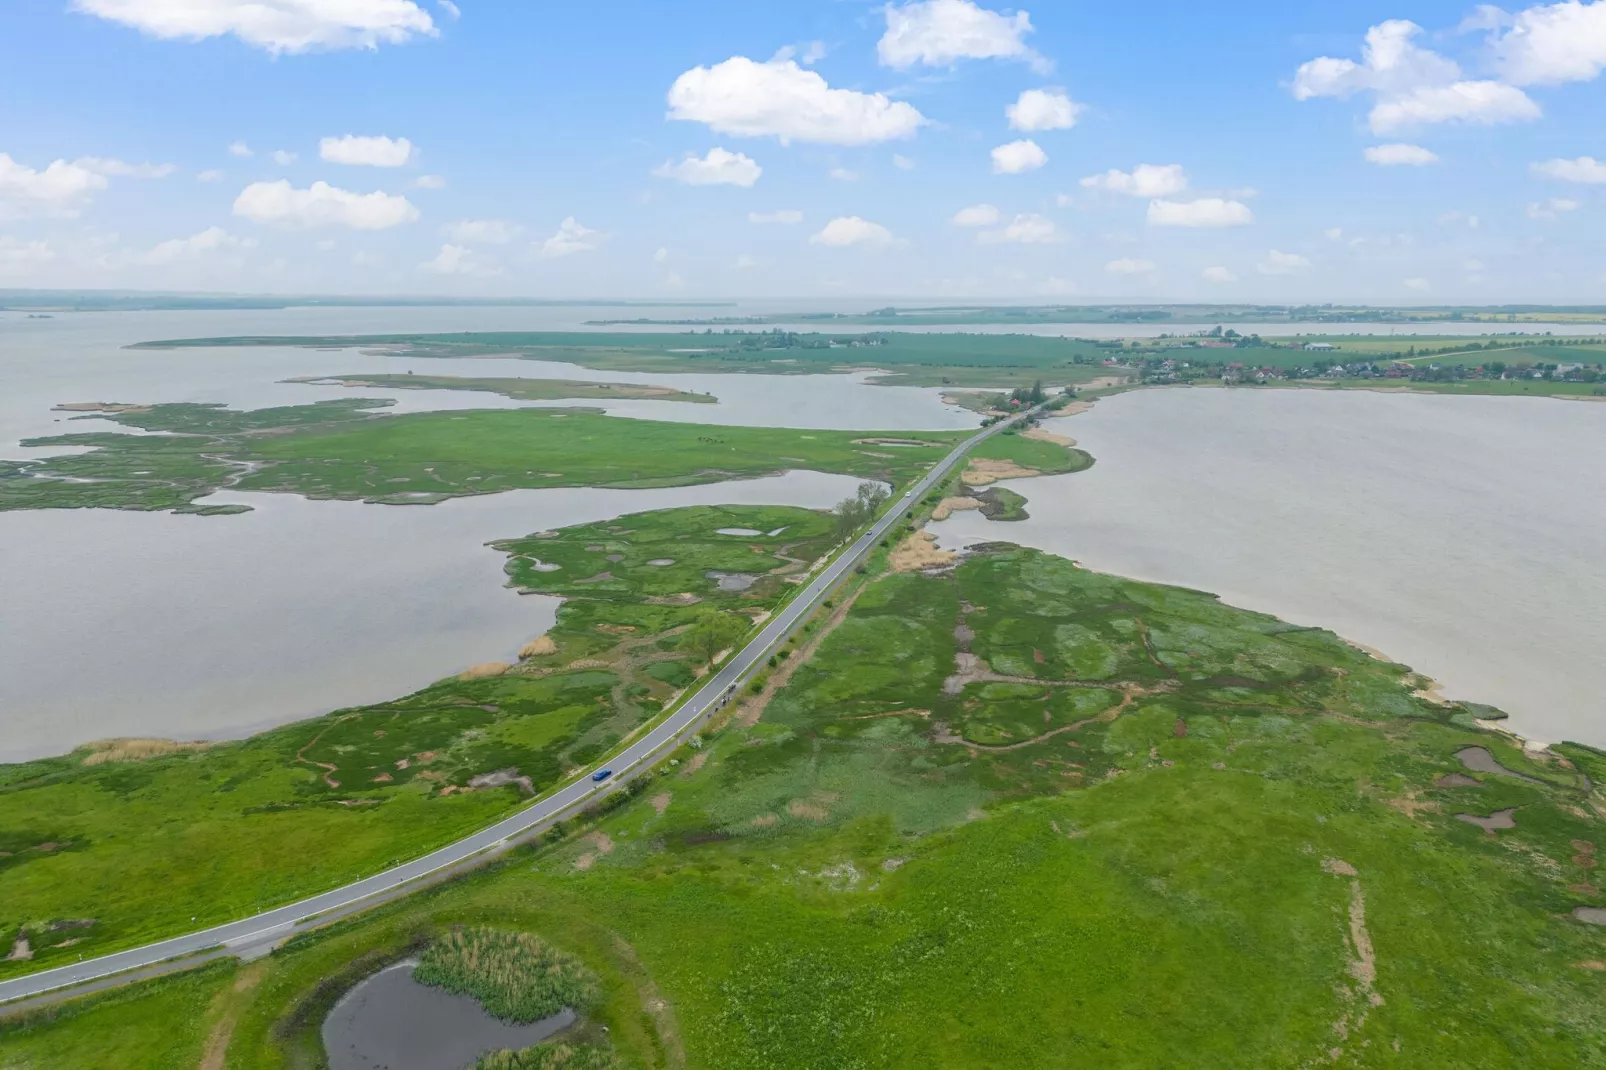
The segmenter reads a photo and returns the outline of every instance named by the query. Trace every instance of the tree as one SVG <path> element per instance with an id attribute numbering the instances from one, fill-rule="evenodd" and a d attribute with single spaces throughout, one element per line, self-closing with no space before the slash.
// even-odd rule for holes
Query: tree
<path id="1" fill-rule="evenodd" d="M 679 639 L 680 648 L 694 653 L 701 661 L 710 665 L 721 651 L 730 647 L 740 640 L 750 626 L 750 622 L 745 618 L 729 612 L 711 609 L 702 613 Z"/>
<path id="2" fill-rule="evenodd" d="M 889 492 L 883 484 L 867 481 L 860 484 L 854 497 L 839 502 L 833 510 L 836 521 L 836 534 L 840 540 L 845 540 L 861 527 L 874 518 L 889 498 Z"/>

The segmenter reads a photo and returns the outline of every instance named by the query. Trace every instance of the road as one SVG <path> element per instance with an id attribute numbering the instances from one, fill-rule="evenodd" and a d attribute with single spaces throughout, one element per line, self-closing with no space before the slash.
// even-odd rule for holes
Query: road
<path id="1" fill-rule="evenodd" d="M 995 424 L 957 446 L 847 549 L 831 561 L 820 574 L 682 706 L 640 738 L 603 764 L 614 774 L 600 785 L 584 776 L 492 826 L 427 855 L 334 890 L 234 922 L 112 954 L 0 982 L 0 1005 L 129 971 L 141 976 L 160 963 L 223 947 L 240 954 L 270 948 L 298 932 L 360 908 L 397 897 L 412 882 L 425 887 L 427 878 L 506 849 L 516 840 L 562 818 L 620 787 L 694 732 L 703 721 L 720 710 L 725 699 L 782 642 L 907 511 L 946 476 L 972 447 L 1021 418 Z"/>

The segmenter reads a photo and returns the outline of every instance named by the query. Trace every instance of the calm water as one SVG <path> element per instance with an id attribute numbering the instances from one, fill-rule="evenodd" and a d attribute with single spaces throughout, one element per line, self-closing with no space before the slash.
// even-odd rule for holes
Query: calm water
<path id="1" fill-rule="evenodd" d="M 490 1016 L 475 999 L 417 983 L 411 975 L 415 962 L 407 961 L 388 968 L 362 981 L 333 1008 L 323 1024 L 321 1034 L 331 1070 L 468 1070 L 483 1053 L 505 1049 L 518 1050 L 537 1044 L 576 1022 L 576 1015 L 567 1009 L 545 1020 L 514 1026 Z"/>
<path id="2" fill-rule="evenodd" d="M 1496 705 L 1511 713 L 1512 728 L 1534 739 L 1606 742 L 1606 404 L 1522 398 L 1446 397 L 1355 392 L 1196 389 L 1131 393 L 1103 400 L 1089 413 L 1049 424 L 1079 440 L 1098 460 L 1087 473 L 1006 483 L 1029 498 L 1030 521 L 1004 524 L 963 512 L 935 527 L 946 544 L 1002 538 L 1072 557 L 1093 569 L 1213 591 L 1231 603 L 1325 628 L 1383 651 L 1442 682 L 1449 696 Z"/>
<path id="3" fill-rule="evenodd" d="M 850 477 L 798 471 L 775 477 L 686 488 L 524 490 L 422 506 L 385 506 L 222 491 L 205 501 L 250 503 L 251 513 L 217 517 L 97 510 L 0 512 L 0 562 L 4 562 L 5 592 L 0 608 L 0 762 L 58 753 L 94 739 L 123 736 L 221 739 L 343 707 L 396 697 L 482 660 L 512 660 L 520 645 L 551 627 L 558 601 L 505 588 L 504 557 L 485 542 L 652 509 L 699 504 L 785 504 L 824 508 L 852 494 L 859 481 Z"/>

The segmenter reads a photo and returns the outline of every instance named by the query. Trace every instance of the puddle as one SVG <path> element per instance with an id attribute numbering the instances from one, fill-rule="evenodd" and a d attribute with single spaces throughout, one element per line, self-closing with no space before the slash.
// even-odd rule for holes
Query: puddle
<path id="1" fill-rule="evenodd" d="M 471 997 L 454 994 L 413 981 L 414 959 L 384 969 L 361 982 L 336 1004 L 323 1023 L 322 1036 L 330 1070 L 465 1070 L 486 1052 L 504 1049 L 522 1049 L 539 1043 L 573 1024 L 577 1015 L 567 1009 L 549 1018 L 525 1025 L 509 1025 L 491 1016 Z"/>
<path id="2" fill-rule="evenodd" d="M 1580 906 L 1573 909 L 1573 916 L 1578 920 L 1589 924 L 1606 926 L 1606 908 Z"/>
<path id="3" fill-rule="evenodd" d="M 1456 757 L 1469 769 L 1475 772 L 1509 777 L 1530 783 L 1541 783 L 1541 781 L 1506 768 L 1499 763 L 1487 749 L 1480 747 L 1467 747 L 1457 752 Z"/>
<path id="4" fill-rule="evenodd" d="M 733 573 L 717 571 L 710 571 L 705 574 L 706 578 L 716 581 L 720 590 L 730 592 L 748 590 L 759 578 L 756 574 Z"/>
<path id="5" fill-rule="evenodd" d="M 1495 811 L 1486 817 L 1463 813 L 1455 815 L 1457 819 L 1476 826 L 1490 832 L 1498 830 L 1511 829 L 1517 827 L 1514 818 L 1515 808 Z"/>
<path id="6" fill-rule="evenodd" d="M 668 567 L 676 564 L 675 559 L 667 558 L 650 559 L 647 563 L 650 567 Z"/>
<path id="7" fill-rule="evenodd" d="M 759 536 L 763 533 L 755 529 L 739 528 L 724 528 L 717 529 L 716 533 L 722 535 L 731 536 L 754 537 Z"/>

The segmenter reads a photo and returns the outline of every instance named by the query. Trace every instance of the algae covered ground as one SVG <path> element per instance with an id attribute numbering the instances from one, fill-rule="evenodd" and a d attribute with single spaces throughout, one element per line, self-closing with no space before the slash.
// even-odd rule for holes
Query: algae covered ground
<path id="1" fill-rule="evenodd" d="M 898 437 L 921 445 L 888 453 L 866 442 L 865 433 L 703 425 L 614 418 L 586 409 L 516 409 L 383 414 L 387 401 L 343 399 L 312 404 L 241 412 L 214 405 L 180 404 L 111 407 L 102 417 L 148 433 L 88 432 L 30 440 L 26 445 L 91 446 L 90 452 L 10 465 L 0 470 L 0 510 L 93 507 L 155 510 L 196 508 L 192 503 L 220 488 L 296 493 L 311 497 L 415 504 L 521 488 L 682 486 L 803 469 L 836 472 L 899 484 L 914 480 L 964 436 L 949 432 L 900 432 Z"/>
<path id="2" fill-rule="evenodd" d="M 1577 920 L 1574 908 L 1606 905 L 1598 875 L 1606 755 L 1573 746 L 1531 755 L 1473 724 L 1470 710 L 1419 698 L 1420 678 L 1323 632 L 1226 606 L 1210 595 L 1096 574 L 1049 555 L 999 544 L 927 572 L 889 572 L 882 553 L 818 615 L 771 686 L 612 810 L 477 875 L 297 940 L 260 963 L 261 982 L 239 994 L 225 977 L 206 980 L 234 1009 L 227 1067 L 303 1067 L 330 983 L 458 924 L 531 931 L 579 956 L 600 978 L 596 1013 L 622 1058 L 639 1067 L 1606 1066 L 1606 931 Z M 27 1065 L 14 1052 L 71 1052 L 97 1009 L 94 1001 L 75 1018 L 0 1033 L 0 1066 Z M 137 1018 L 106 1016 L 100 1035 L 110 1045 L 139 1028 Z M 1463 819 L 1512 809 L 1515 827 L 1490 832 Z M 165 990 L 149 985 L 114 998 L 157 1001 Z"/>

